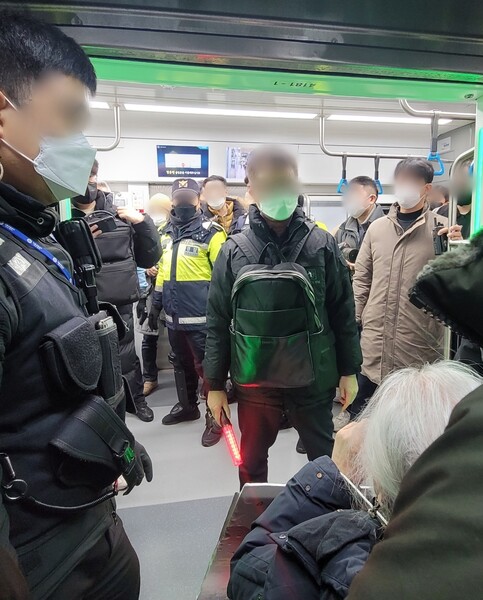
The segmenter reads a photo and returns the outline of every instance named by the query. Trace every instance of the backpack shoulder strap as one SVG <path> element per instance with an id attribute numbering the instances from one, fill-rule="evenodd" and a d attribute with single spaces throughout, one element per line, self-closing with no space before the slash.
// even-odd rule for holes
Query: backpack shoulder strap
<path id="1" fill-rule="evenodd" d="M 243 232 L 234 235 L 230 238 L 240 249 L 251 264 L 259 264 L 262 253 L 266 245 L 255 236 L 251 236 L 249 231 Z"/>
<path id="2" fill-rule="evenodd" d="M 308 231 L 297 244 L 293 249 L 289 256 L 285 258 L 287 262 L 296 262 L 305 244 L 313 231 L 317 226 L 314 222 L 307 221 L 306 224 L 308 228 Z"/>

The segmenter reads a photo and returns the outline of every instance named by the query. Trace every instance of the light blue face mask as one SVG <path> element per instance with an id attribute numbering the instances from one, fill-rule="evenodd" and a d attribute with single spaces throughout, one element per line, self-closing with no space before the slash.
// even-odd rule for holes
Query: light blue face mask
<path id="1" fill-rule="evenodd" d="M 277 221 L 284 221 L 289 219 L 293 215 L 298 203 L 298 195 L 294 193 L 277 193 L 279 194 L 268 195 L 261 200 L 260 199 L 259 205 L 260 211 L 270 219 Z"/>
<path id="2" fill-rule="evenodd" d="M 66 137 L 58 138 L 46 137 L 42 138 L 38 156 L 33 160 L 14 147 L 4 139 L 0 140 L 14 152 L 32 164 L 35 170 L 43 179 L 51 191 L 56 200 L 59 201 L 76 196 L 85 194 L 92 166 L 94 162 L 96 151 L 89 143 L 82 133 L 77 133 Z M 16 110 L 18 109 L 7 99 L 10 105 Z"/>

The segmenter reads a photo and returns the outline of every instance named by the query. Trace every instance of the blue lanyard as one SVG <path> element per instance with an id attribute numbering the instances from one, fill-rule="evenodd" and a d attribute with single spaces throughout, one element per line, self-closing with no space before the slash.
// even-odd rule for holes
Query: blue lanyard
<path id="1" fill-rule="evenodd" d="M 6 223 L 0 222 L 0 227 L 1 227 L 9 232 L 14 236 L 43 255 L 46 259 L 52 262 L 71 284 L 73 284 L 73 280 L 71 274 L 57 258 L 48 250 L 40 245 L 34 240 L 28 237 L 12 226 Z"/>

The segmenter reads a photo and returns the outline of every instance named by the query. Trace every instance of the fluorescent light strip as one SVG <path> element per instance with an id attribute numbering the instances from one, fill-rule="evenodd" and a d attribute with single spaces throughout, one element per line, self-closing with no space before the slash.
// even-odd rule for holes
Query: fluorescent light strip
<path id="1" fill-rule="evenodd" d="M 109 109 L 110 107 L 108 103 L 103 101 L 89 101 L 89 105 L 91 109 Z"/>
<path id="2" fill-rule="evenodd" d="M 426 125 L 431 124 L 431 118 L 409 117 L 371 116 L 365 115 L 333 114 L 326 118 L 331 121 L 361 122 L 374 123 L 408 124 L 415 124 Z M 449 119 L 440 119 L 439 124 L 444 125 L 448 124 L 452 121 Z"/>
<path id="3" fill-rule="evenodd" d="M 124 108 L 129 111 L 152 112 L 172 114 L 185 114 L 194 115 L 217 116 L 247 117 L 262 118 L 301 119 L 313 119 L 317 117 L 317 113 L 280 112 L 274 111 L 244 110 L 194 107 L 153 105 L 124 104 Z"/>

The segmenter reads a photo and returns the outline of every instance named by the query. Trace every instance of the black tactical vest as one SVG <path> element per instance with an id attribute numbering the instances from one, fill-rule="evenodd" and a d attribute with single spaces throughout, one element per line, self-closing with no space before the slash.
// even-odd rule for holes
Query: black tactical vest
<path id="1" fill-rule="evenodd" d="M 54 267 L 50 268 L 33 251 L 4 230 L 0 229 L 0 278 L 15 302 L 19 320 L 18 326 L 6 352 L 0 389 L 0 451 L 8 454 L 18 478 L 25 479 L 29 488 L 29 494 L 48 504 L 70 506 L 91 501 L 103 491 L 94 487 L 65 480 L 60 470 L 58 453 L 50 443 L 62 428 L 67 418 L 89 394 L 84 390 L 73 390 L 68 393 L 57 388 L 48 374 L 49 365 L 45 364 L 45 356 L 41 350 L 48 334 L 72 320 L 80 336 L 77 361 L 81 374 L 96 367 L 102 356 L 88 356 L 89 336 L 96 335 L 82 308 L 80 292 Z M 48 512 L 40 514 L 23 503 L 4 502 L 10 517 L 10 539 L 15 548 L 47 531 L 67 517 Z"/>

